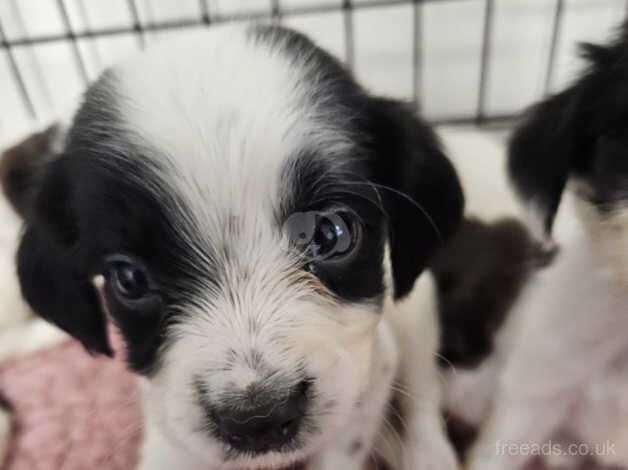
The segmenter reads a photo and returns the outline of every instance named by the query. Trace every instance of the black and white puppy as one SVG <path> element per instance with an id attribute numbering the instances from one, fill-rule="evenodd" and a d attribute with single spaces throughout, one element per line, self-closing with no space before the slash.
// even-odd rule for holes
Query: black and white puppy
<path id="1" fill-rule="evenodd" d="M 552 447 L 548 453 L 559 458 L 571 456 L 565 463 L 568 469 L 579 468 L 575 461 L 592 456 L 603 464 L 628 468 L 628 333 L 628 27 L 626 23 L 617 39 L 605 46 L 585 45 L 584 52 L 590 68 L 571 86 L 534 107 L 510 140 L 509 174 L 521 198 L 539 215 L 545 238 L 549 241 L 554 219 L 567 183 L 573 186 L 582 225 L 578 233 L 563 241 L 555 263 L 539 276 L 514 310 L 503 367 L 496 382 L 495 399 L 477 443 L 470 456 L 469 469 L 474 470 L 518 470 L 531 459 L 531 446 L 539 446 L 551 439 L 558 444 L 568 439 L 566 446 Z"/>
<path id="2" fill-rule="evenodd" d="M 402 104 L 368 95 L 339 63 L 300 34 L 273 26 L 224 26 L 160 45 L 108 70 L 88 91 L 68 133 L 63 152 L 44 164 L 32 166 L 20 205 L 26 225 L 16 260 L 24 297 L 37 313 L 75 336 L 93 353 L 112 354 L 106 331 L 107 316 L 119 327 L 127 346 L 129 367 L 144 378 L 145 434 L 139 469 L 158 470 L 281 468 L 304 461 L 307 469 L 360 470 L 374 450 L 374 439 L 387 431 L 387 404 L 397 389 L 404 427 L 401 435 L 382 439 L 400 444 L 398 469 L 454 470 L 458 465 L 441 427 L 438 373 L 434 362 L 438 332 L 433 310 L 416 305 L 416 289 L 431 287 L 415 281 L 432 254 L 455 229 L 462 215 L 463 197 L 456 175 L 432 131 Z"/>

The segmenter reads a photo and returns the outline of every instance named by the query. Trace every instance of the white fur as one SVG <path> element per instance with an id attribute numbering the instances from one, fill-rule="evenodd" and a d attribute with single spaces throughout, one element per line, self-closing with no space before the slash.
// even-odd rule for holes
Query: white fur
<path id="1" fill-rule="evenodd" d="M 387 433 L 381 434 L 377 448 L 382 450 L 387 460 L 397 469 L 436 470 L 450 470 L 458 467 L 457 459 L 452 448 L 444 436 L 444 425 L 441 413 L 441 378 L 434 359 L 438 346 L 438 323 L 436 314 L 434 281 L 429 273 L 425 273 L 419 279 L 410 295 L 397 304 L 389 302 L 387 306 L 386 315 L 390 322 L 400 348 L 399 380 L 394 387 L 399 393 L 402 418 L 406 434 L 402 439 L 386 428 Z"/>
<path id="2" fill-rule="evenodd" d="M 227 222 L 225 217 L 237 216 L 243 226 L 270 224 L 270 211 L 280 203 L 281 169 L 289 158 L 296 157 L 298 151 L 309 146 L 317 149 L 322 157 L 339 164 L 347 158 L 334 158 L 339 154 L 350 153 L 351 140 L 334 123 L 339 119 L 308 103 L 310 88 L 305 79 L 308 67 L 292 63 L 277 49 L 264 44 L 255 45 L 246 35 L 244 28 L 225 25 L 175 41 L 165 43 L 117 68 L 116 73 L 120 79 L 123 114 L 140 145 L 145 143 L 150 151 L 160 151 L 160 163 L 166 168 L 162 183 L 185 197 L 186 207 L 191 208 L 199 228 L 207 233 L 218 233 Z M 155 79 L 146 81 L 147 72 Z M 162 188 L 154 188 L 162 195 Z"/>
<path id="3" fill-rule="evenodd" d="M 621 448 L 625 441 L 619 441 L 628 424 L 623 397 L 628 390 L 624 375 L 627 367 L 628 349 L 626 342 L 628 292 L 612 279 L 597 244 L 585 234 L 562 248 L 562 254 L 548 271 L 540 275 L 513 313 L 521 318 L 503 370 L 500 375 L 494 407 L 471 457 L 470 468 L 474 470 L 521 469 L 527 459 L 519 455 L 497 455 L 496 446 L 497 441 L 519 444 L 543 443 L 554 436 L 566 433 L 591 446 L 609 440 L 617 444 L 617 455 L 601 456 L 606 463 L 628 465 L 628 449 Z"/>

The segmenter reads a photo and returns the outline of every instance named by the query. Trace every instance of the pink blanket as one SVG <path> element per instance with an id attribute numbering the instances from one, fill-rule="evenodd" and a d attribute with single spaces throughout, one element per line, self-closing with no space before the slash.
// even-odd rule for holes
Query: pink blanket
<path id="1" fill-rule="evenodd" d="M 95 469 L 130 470 L 136 460 L 138 444 L 141 434 L 138 394 L 133 376 L 126 371 L 122 362 L 103 358 L 93 358 L 86 354 L 80 345 L 73 341 L 68 341 L 52 349 L 21 360 L 0 366 L 0 390 L 14 407 L 16 420 L 12 443 L 4 470 L 76 470 Z"/>
<path id="2" fill-rule="evenodd" d="M 126 371 L 121 359 L 94 358 L 89 356 L 78 343 L 70 340 L 58 346 L 39 353 L 31 357 L 0 366 L 0 392 L 7 397 L 15 409 L 16 427 L 6 465 L 1 470 L 84 470 L 88 469 L 131 470 L 136 462 L 141 430 L 138 392 L 134 377 Z M 584 465 L 584 470 L 594 470 L 594 465 Z M 529 470 L 540 468 L 532 466 Z"/>

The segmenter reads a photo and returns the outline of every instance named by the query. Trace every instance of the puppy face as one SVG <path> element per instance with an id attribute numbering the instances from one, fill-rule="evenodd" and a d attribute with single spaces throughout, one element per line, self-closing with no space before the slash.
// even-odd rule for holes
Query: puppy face
<path id="1" fill-rule="evenodd" d="M 531 110 L 526 120 L 515 132 L 510 144 L 509 171 L 519 193 L 541 216 L 542 230 L 548 236 L 567 181 L 572 182 L 580 201 L 581 214 L 589 230 L 607 258 L 614 277 L 628 287 L 628 229 L 626 225 L 626 213 L 628 206 L 628 26 L 626 23 L 615 41 L 605 46 L 584 45 L 583 54 L 590 63 L 589 69 L 569 88 L 539 104 Z"/>
<path id="2" fill-rule="evenodd" d="M 36 311 L 71 333 L 93 352 L 109 353 L 103 310 L 118 325 L 126 341 L 130 367 L 149 379 L 147 410 L 167 436 L 203 460 L 236 468 L 281 466 L 306 457 L 340 430 L 368 384 L 370 363 L 384 295 L 405 296 L 430 255 L 457 225 L 463 207 L 457 178 L 430 130 L 400 104 L 368 96 L 338 63 L 299 34 L 275 27 L 220 28 L 149 51 L 109 71 L 89 90 L 67 138 L 65 151 L 42 169 L 36 180 L 35 200 L 18 255 L 18 267 L 24 295 Z M 384 286 L 383 260 L 386 244 L 390 246 L 394 286 Z M 105 279 L 99 294 L 92 284 L 94 278 Z"/>

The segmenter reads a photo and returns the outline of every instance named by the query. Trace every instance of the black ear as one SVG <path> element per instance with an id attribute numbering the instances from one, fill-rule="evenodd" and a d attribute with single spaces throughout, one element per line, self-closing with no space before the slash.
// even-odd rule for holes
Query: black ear
<path id="1" fill-rule="evenodd" d="M 87 350 L 93 353 L 100 353 L 111 356 L 112 351 L 107 339 L 105 319 L 101 311 L 97 294 L 90 281 L 81 270 L 76 268 L 71 251 L 63 248 L 33 227 L 28 227 L 22 237 L 17 256 L 18 275 L 23 296 L 37 314 L 64 330 L 79 340 Z"/>
<path id="2" fill-rule="evenodd" d="M 462 217 L 464 202 L 463 193 L 454 168 L 443 152 L 436 136 L 429 126 L 420 120 L 409 107 L 402 103 L 384 99 L 372 99 L 373 132 L 376 158 L 372 163 L 372 181 L 382 188 L 380 192 L 389 218 L 390 251 L 396 299 L 410 292 L 416 279 L 428 263 L 429 259 L 456 229 Z"/>
<path id="3" fill-rule="evenodd" d="M 626 57 L 628 42 L 628 24 L 626 22 L 617 39 L 607 45 L 581 44 L 581 56 L 588 62 L 588 67 L 573 84 L 561 92 L 548 98 L 530 109 L 510 139 L 508 167 L 510 177 L 519 195 L 532 209 L 540 214 L 542 228 L 545 237 L 550 238 L 552 227 L 566 183 L 572 174 L 587 179 L 590 175 L 598 138 L 609 132 L 625 133 L 625 119 L 628 102 L 628 89 L 625 85 L 628 72 Z"/>
<path id="4" fill-rule="evenodd" d="M 79 340 L 90 352 L 111 355 L 111 349 L 107 339 L 105 319 L 94 287 L 91 282 L 90 275 L 82 262 L 78 247 L 78 232 L 75 215 L 72 209 L 72 179 L 67 157 L 62 155 L 42 161 L 31 155 L 27 164 L 16 158 L 3 161 L 4 172 L 3 188 L 22 188 L 13 193 L 13 202 L 25 220 L 26 225 L 17 254 L 17 270 L 23 296 L 37 314 L 58 326 Z M 13 177 L 19 177 L 19 181 L 12 181 Z"/>
<path id="5" fill-rule="evenodd" d="M 531 109 L 522 125 L 517 128 L 510 139 L 508 155 L 508 172 L 517 192 L 524 202 L 540 215 L 542 227 L 546 236 L 550 235 L 553 223 L 570 171 L 580 158 L 581 153 L 586 151 L 583 136 L 579 131 L 574 91 L 571 89 L 550 98 Z"/>

